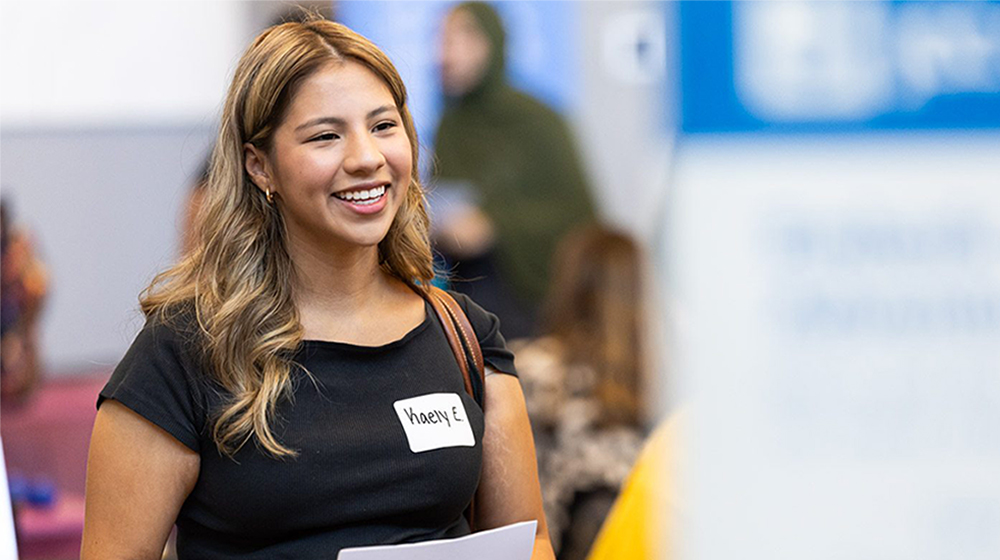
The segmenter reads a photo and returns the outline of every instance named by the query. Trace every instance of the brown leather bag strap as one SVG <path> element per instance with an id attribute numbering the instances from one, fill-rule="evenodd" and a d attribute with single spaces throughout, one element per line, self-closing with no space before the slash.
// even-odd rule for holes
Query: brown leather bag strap
<path id="1" fill-rule="evenodd" d="M 443 327 L 447 339 L 464 378 L 465 388 L 468 394 L 485 410 L 485 369 L 483 356 L 476 334 L 463 310 L 450 294 L 439 288 L 430 285 L 423 295 L 431 305 Z M 470 528 L 476 531 L 476 501 L 474 497 L 465 512 Z M 470 373 L 470 364 L 474 368 L 479 382 L 480 392 L 478 398 Z"/>
<path id="2" fill-rule="evenodd" d="M 485 371 L 485 365 L 481 349 L 475 332 L 467 316 L 455 299 L 445 291 L 435 287 L 439 297 L 451 315 L 454 322 L 458 328 L 465 346 L 468 350 L 471 357 L 478 376 L 480 380 L 484 379 Z"/>
<path id="3" fill-rule="evenodd" d="M 483 407 L 485 400 L 485 366 L 482 352 L 475 333 L 465 313 L 451 295 L 439 288 L 431 286 L 427 289 L 426 294 L 427 299 L 435 311 L 443 327 L 450 346 L 464 378 L 466 391 Z M 478 383 L 474 383 L 472 377 L 473 373 L 470 369 L 470 364 L 474 370 Z M 476 391 L 477 386 L 480 390 Z"/>
<path id="4" fill-rule="evenodd" d="M 433 293 L 434 288 L 432 288 L 425 293 L 426 300 L 430 303 L 436 314 L 442 326 L 449 344 L 463 376 L 467 393 L 474 396 L 469 369 L 468 368 L 468 362 L 457 331 L 454 325 L 450 314 L 444 304 L 436 293 Z"/>

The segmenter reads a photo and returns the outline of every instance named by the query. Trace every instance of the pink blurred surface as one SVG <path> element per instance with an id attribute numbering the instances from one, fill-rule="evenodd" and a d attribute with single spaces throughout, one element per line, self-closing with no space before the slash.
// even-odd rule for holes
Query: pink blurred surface
<path id="1" fill-rule="evenodd" d="M 110 374 L 105 371 L 85 375 L 54 379 L 46 382 L 26 403 L 16 406 L 5 405 L 0 411 L 0 426 L 9 476 L 18 475 L 49 478 L 62 491 L 83 494 L 85 484 L 86 462 L 90 434 L 96 414 L 96 397 Z"/>
<path id="2" fill-rule="evenodd" d="M 87 451 L 91 432 L 96 413 L 96 397 L 110 374 L 106 372 L 92 372 L 84 375 L 49 380 L 25 403 L 15 406 L 5 405 L 0 412 L 0 426 L 8 475 L 32 479 L 47 479 L 57 487 L 57 501 L 47 508 L 23 506 L 16 508 L 16 522 L 21 560 L 36 558 L 78 558 L 83 525 Z"/>
<path id="3" fill-rule="evenodd" d="M 84 516 L 84 496 L 71 493 L 63 493 L 55 503 L 48 507 L 40 508 L 27 506 L 17 508 L 16 519 L 20 560 L 39 559 L 79 558 Z"/>

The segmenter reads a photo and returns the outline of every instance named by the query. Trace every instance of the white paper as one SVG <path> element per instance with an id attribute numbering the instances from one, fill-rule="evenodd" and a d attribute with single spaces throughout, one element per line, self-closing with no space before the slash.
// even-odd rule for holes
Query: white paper
<path id="1" fill-rule="evenodd" d="M 0 560 L 16 560 L 17 556 L 17 552 L 13 518 L 9 492 L 7 491 L 8 485 L 6 474 L 5 460 L 3 454 L 2 443 L 0 443 Z"/>
<path id="2" fill-rule="evenodd" d="M 337 560 L 526 560 L 530 560 L 534 544 L 537 522 L 533 521 L 521 522 L 453 539 L 427 541 L 419 543 L 349 548 L 340 550 Z"/>

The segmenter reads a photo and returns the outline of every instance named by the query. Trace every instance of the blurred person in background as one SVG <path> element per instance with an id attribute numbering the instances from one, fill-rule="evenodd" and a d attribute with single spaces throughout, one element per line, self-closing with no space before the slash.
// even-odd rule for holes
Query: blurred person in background
<path id="1" fill-rule="evenodd" d="M 148 321 L 100 394 L 88 461 L 83 559 L 159 558 L 172 525 L 177 525 L 177 558 L 335 558 L 341 548 L 451 538 L 516 522 L 538 519 L 532 560 L 553 559 L 542 507 L 531 431 L 513 361 L 495 317 L 464 296 L 456 296 L 479 341 L 487 371 L 484 406 L 465 391 L 463 376 L 426 296 L 433 270 L 424 195 L 416 168 L 418 144 L 402 81 L 392 63 L 374 44 L 340 24 L 323 20 L 282 24 L 260 33 L 240 59 L 227 95 L 192 252 L 154 280 L 139 301 Z M 427 450 L 410 438 L 402 406 L 421 412 L 446 406 L 457 422 Z M 465 514 L 475 496 L 475 525 Z"/>
<path id="2" fill-rule="evenodd" d="M 38 346 L 38 320 L 48 289 L 47 273 L 41 261 L 37 258 L 28 231 L 13 224 L 9 201 L 4 200 L 0 202 L 0 246 L 2 250 L 2 263 L 0 267 L 0 319 L 3 323 L 0 338 L 0 394 L 4 406 L 22 403 L 27 399 L 38 385 L 40 380 L 40 370 Z"/>
<path id="3" fill-rule="evenodd" d="M 533 335 L 538 308 L 548 284 L 548 275 L 556 243 L 572 226 L 592 220 L 595 215 L 587 178 L 568 125 L 556 112 L 509 84 L 505 72 L 505 31 L 497 11 L 482 2 L 465 2 L 452 9 L 444 20 L 441 41 L 441 79 L 447 102 L 435 139 L 435 189 L 465 190 L 463 210 L 454 211 L 437 226 L 436 245 L 453 267 L 454 288 L 467 294 L 497 313 L 509 338 Z"/>
<path id="4" fill-rule="evenodd" d="M 643 444 L 645 414 L 642 398 L 646 375 L 645 358 L 643 256 L 633 238 L 600 225 L 589 225 L 573 230 L 561 241 L 556 252 L 550 288 L 543 315 L 543 337 L 513 342 L 535 436 L 545 509 L 553 544 L 561 560 L 583 560 Z"/>

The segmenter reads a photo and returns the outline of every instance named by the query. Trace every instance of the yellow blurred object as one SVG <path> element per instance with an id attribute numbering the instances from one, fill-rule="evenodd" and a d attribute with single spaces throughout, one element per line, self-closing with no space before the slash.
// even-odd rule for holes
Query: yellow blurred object
<path id="1" fill-rule="evenodd" d="M 678 421 L 676 414 L 671 416 L 653 432 L 635 464 L 601 530 L 587 560 L 667 560 L 672 554 L 673 537 L 670 533 L 676 506 L 674 467 L 676 456 L 676 425 Z"/>

